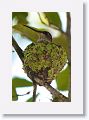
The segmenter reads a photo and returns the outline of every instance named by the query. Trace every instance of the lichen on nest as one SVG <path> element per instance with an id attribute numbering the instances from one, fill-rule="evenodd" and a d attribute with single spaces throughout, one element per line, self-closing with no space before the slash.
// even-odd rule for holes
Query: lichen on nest
<path id="1" fill-rule="evenodd" d="M 62 46 L 58 46 L 51 42 L 47 44 L 46 44 L 42 42 L 38 42 L 40 43 L 33 44 L 33 43 L 27 46 L 25 50 L 24 51 L 24 65 L 23 63 L 24 68 L 27 67 L 31 68 L 34 73 L 40 73 L 38 72 L 43 71 L 47 68 L 48 68 L 47 71 L 47 77 L 50 79 L 54 79 L 56 76 L 63 68 L 66 63 L 67 59 L 67 55 L 66 52 Z"/>

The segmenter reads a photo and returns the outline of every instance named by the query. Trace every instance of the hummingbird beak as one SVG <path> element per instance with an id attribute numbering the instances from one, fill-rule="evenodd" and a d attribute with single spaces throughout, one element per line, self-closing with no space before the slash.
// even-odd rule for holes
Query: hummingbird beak
<path id="1" fill-rule="evenodd" d="M 43 31 L 38 30 L 36 30 L 38 29 L 30 26 L 24 25 L 26 27 L 36 32 L 42 33 L 41 32 Z"/>

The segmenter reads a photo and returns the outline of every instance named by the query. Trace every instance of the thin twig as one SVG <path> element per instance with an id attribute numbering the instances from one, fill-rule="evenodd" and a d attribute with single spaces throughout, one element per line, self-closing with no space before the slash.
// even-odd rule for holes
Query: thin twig
<path id="1" fill-rule="evenodd" d="M 33 81 L 33 102 L 37 101 L 36 100 L 36 97 L 37 85 L 35 81 Z"/>
<path id="2" fill-rule="evenodd" d="M 35 102 L 36 101 L 36 97 L 37 85 L 36 81 L 34 79 L 34 73 L 31 69 L 31 67 L 29 70 L 29 67 L 26 67 L 26 73 L 29 73 L 29 75 L 28 77 L 33 81 L 33 97 L 32 101 Z M 29 72 L 29 71 L 30 71 L 31 72 Z"/>
<path id="3" fill-rule="evenodd" d="M 19 46 L 15 40 L 13 36 L 12 37 L 12 44 L 18 55 L 22 62 L 23 64 L 24 61 L 23 60 L 24 56 L 23 51 Z"/>
<path id="4" fill-rule="evenodd" d="M 28 92 L 24 94 L 17 94 L 17 96 L 23 96 L 31 93 L 29 92 L 31 91 Z"/>

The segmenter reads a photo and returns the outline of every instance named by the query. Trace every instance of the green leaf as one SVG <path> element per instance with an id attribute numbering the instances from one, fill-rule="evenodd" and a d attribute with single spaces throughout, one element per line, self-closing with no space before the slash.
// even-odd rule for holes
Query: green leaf
<path id="1" fill-rule="evenodd" d="M 27 19 L 28 13 L 26 12 L 13 12 L 12 15 L 12 19 L 15 18 L 19 21 L 17 22 L 20 23 L 27 24 L 28 23 L 26 17 Z"/>
<path id="2" fill-rule="evenodd" d="M 24 36 L 33 41 L 34 42 L 36 42 L 39 38 L 39 34 L 41 34 L 37 32 L 21 24 L 16 24 L 18 25 L 13 26 L 13 30 L 20 33 Z M 35 28 L 34 27 L 34 29 L 35 29 Z"/>
<path id="3" fill-rule="evenodd" d="M 61 29 L 62 29 L 62 24 L 59 16 L 57 12 L 44 12 L 46 16 L 48 19 L 50 25 L 53 25 Z"/>
<path id="4" fill-rule="evenodd" d="M 33 85 L 32 82 L 29 81 L 25 79 L 16 77 L 12 79 L 12 85 L 14 88 L 19 87 L 28 87 Z"/>
<path id="5" fill-rule="evenodd" d="M 21 78 L 16 77 L 12 79 L 12 101 L 14 101 L 18 100 L 18 96 L 16 92 L 16 87 L 27 87 L 32 86 L 32 82 L 25 80 L 27 79 L 23 79 Z"/>
<path id="6" fill-rule="evenodd" d="M 26 102 L 33 102 L 32 99 L 33 101 L 33 97 L 29 98 Z M 38 97 L 39 93 L 36 95 L 36 99 Z"/>
<path id="7" fill-rule="evenodd" d="M 18 100 L 18 96 L 17 95 L 16 90 L 12 85 L 12 101 L 14 101 Z"/>
<path id="8" fill-rule="evenodd" d="M 70 67 L 68 65 L 68 67 L 57 75 L 56 80 L 58 90 L 63 90 L 61 91 L 65 90 L 69 90 L 70 82 Z"/>
<path id="9" fill-rule="evenodd" d="M 31 98 L 30 98 L 25 102 L 32 102 L 33 98 L 32 96 Z"/>

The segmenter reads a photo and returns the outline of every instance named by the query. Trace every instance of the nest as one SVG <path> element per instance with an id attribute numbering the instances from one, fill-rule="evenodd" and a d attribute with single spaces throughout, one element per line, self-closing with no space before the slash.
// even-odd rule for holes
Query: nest
<path id="1" fill-rule="evenodd" d="M 42 79 L 46 80 L 47 81 L 51 81 L 56 78 L 56 76 L 63 68 L 66 63 L 67 59 L 67 55 L 66 52 L 62 46 L 58 46 L 51 42 L 47 44 L 46 44 L 42 42 L 34 44 L 33 43 L 29 45 L 28 45 L 24 51 L 24 65 L 23 63 L 24 68 L 28 67 L 29 68 L 34 72 L 34 75 L 36 75 Z"/>

